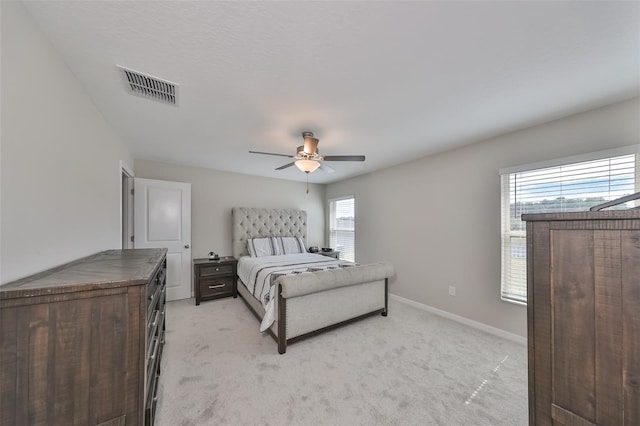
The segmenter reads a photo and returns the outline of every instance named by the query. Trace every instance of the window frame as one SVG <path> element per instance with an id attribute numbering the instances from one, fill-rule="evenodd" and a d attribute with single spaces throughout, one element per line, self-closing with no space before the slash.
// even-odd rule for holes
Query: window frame
<path id="1" fill-rule="evenodd" d="M 329 205 L 327 218 L 328 218 L 328 228 L 327 236 L 328 246 L 338 251 L 338 247 L 332 247 L 332 234 L 334 231 L 333 227 L 335 215 L 335 203 L 340 201 L 352 199 L 353 200 L 353 204 L 354 224 L 352 233 L 353 235 L 353 260 L 344 258 L 344 252 L 341 252 L 340 259 L 349 260 L 355 263 L 356 259 L 356 232 L 357 210 L 357 206 L 356 199 L 355 195 L 345 195 L 347 196 L 342 196 L 328 199 L 328 205 Z"/>
<path id="2" fill-rule="evenodd" d="M 525 251 L 524 258 L 526 263 L 526 226 L 523 230 L 512 231 L 509 225 L 510 209 L 510 184 L 509 179 L 512 174 L 568 165 L 629 155 L 635 155 L 635 173 L 634 192 L 640 191 L 640 145 L 632 145 L 623 147 L 592 152 L 584 154 L 560 158 L 501 169 L 499 170 L 500 182 L 501 218 L 500 216 L 501 254 L 500 277 L 500 299 L 505 302 L 526 306 L 528 294 L 525 290 L 524 300 L 516 297 L 512 293 L 511 297 L 504 295 L 509 293 L 505 290 L 509 278 L 506 271 L 511 271 L 512 250 L 514 246 L 510 243 L 512 238 L 524 238 L 524 247 Z M 525 284 L 526 282 L 526 268 L 525 270 Z M 504 262 L 509 262 L 508 267 Z"/>

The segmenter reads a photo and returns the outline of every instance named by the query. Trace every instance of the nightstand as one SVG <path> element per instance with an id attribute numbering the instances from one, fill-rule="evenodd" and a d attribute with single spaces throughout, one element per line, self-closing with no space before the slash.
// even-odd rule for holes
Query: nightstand
<path id="1" fill-rule="evenodd" d="M 325 256 L 332 257 L 336 259 L 339 259 L 340 255 L 340 252 L 338 251 L 331 251 L 327 252 L 320 251 L 317 253 Z"/>
<path id="2" fill-rule="evenodd" d="M 220 257 L 220 260 L 214 261 L 207 258 L 193 259 L 196 306 L 203 301 L 232 296 L 237 298 L 237 259 L 228 255 L 227 257 Z"/>

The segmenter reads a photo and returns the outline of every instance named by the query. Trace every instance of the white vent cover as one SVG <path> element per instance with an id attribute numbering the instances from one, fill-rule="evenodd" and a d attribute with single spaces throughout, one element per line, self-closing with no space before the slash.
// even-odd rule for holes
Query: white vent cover
<path id="1" fill-rule="evenodd" d="M 178 84 L 155 77 L 117 65 L 123 76 L 126 88 L 129 93 L 139 96 L 155 100 L 172 105 L 177 105 L 178 91 Z"/>

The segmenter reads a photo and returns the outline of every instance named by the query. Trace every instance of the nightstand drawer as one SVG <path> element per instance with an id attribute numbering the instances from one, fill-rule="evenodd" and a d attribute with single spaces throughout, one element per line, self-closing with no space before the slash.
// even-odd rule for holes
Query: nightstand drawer
<path id="1" fill-rule="evenodd" d="M 223 275 L 229 275 L 234 274 L 234 265 L 228 264 L 221 264 L 213 263 L 211 264 L 200 265 L 200 277 L 204 278 L 207 277 Z"/>
<path id="2" fill-rule="evenodd" d="M 235 277 L 231 276 L 224 276 L 226 277 L 215 278 L 211 278 L 201 279 L 199 283 L 200 289 L 200 294 L 202 298 L 206 297 L 223 294 L 229 294 L 233 293 L 234 289 L 234 283 Z"/>

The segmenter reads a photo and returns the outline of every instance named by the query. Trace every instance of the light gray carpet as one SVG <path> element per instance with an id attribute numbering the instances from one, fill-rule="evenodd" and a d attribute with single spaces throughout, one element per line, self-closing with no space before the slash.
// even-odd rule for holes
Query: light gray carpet
<path id="1" fill-rule="evenodd" d="M 258 332 L 259 323 L 240 298 L 226 298 L 195 305 L 192 299 L 169 303 L 167 307 L 167 338 L 163 357 L 156 424 L 160 426 L 197 425 L 522 425 L 528 424 L 526 346 L 505 340 L 395 301 L 391 299 L 388 317 L 375 316 L 290 345 L 284 355 L 278 355 L 275 341 L 269 336 Z"/>

